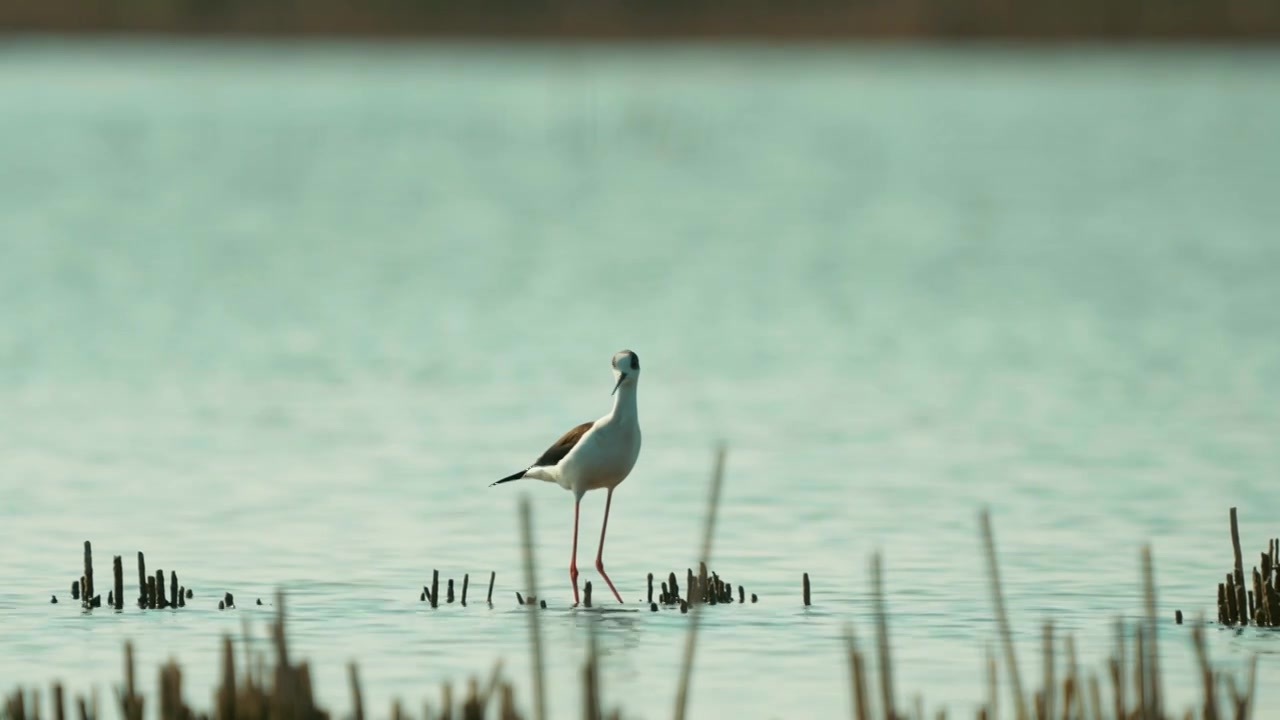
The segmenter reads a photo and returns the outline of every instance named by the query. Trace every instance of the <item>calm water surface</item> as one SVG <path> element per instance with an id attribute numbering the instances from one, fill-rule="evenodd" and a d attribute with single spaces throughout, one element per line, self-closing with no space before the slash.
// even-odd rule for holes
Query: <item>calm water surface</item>
<path id="1" fill-rule="evenodd" d="M 646 440 L 638 468 L 616 494 L 605 559 L 632 610 L 648 573 L 684 568 L 694 561 L 714 443 L 731 448 L 712 567 L 761 596 L 759 604 L 708 612 L 691 702 L 697 714 L 784 718 L 846 714 L 848 699 L 838 634 L 846 621 L 870 636 L 868 557 L 884 550 L 900 696 L 967 711 L 984 696 L 982 656 L 995 637 L 983 579 L 976 513 L 991 507 L 1024 673 L 1033 673 L 1042 619 L 1076 636 L 1083 665 L 1101 670 L 1115 618 L 1139 612 L 1139 546 L 1155 546 L 1166 688 L 1179 708 L 1195 697 L 1189 637 L 1171 615 L 1211 610 L 1215 584 L 1230 565 L 1227 508 L 1241 506 L 1247 557 L 1262 549 L 1280 505 L 1280 203 L 1280 53 L 1198 49 L 1037 51 L 1004 49 L 397 46 L 164 44 L 8 40 L 0 52 L 0 675 L 6 687 L 61 678 L 110 700 L 124 638 L 134 639 L 148 688 L 164 658 L 183 661 L 189 699 L 207 703 L 223 633 L 262 632 L 275 587 L 287 590 L 294 649 L 312 660 L 321 701 L 346 708 L 345 662 L 359 660 L 368 703 L 381 715 L 397 695 L 411 707 L 500 658 L 529 698 L 516 510 L 522 492 L 533 500 L 554 714 L 576 713 L 579 663 L 590 626 L 601 632 L 606 700 L 647 718 L 669 715 L 686 618 L 672 613 L 572 613 L 567 575 L 572 498 L 552 485 L 487 485 L 530 461 L 563 430 L 608 409 L 611 353 L 629 346 L 645 360 L 639 403 Z M 197 595 L 185 612 L 80 613 L 67 594 L 86 538 L 94 540 L 102 579 L 113 555 L 146 551 L 150 568 L 176 569 Z M 1280 637 L 1210 631 L 1211 655 L 1229 668 L 1260 652 L 1261 702 L 1280 702 Z M 417 596 L 435 567 L 447 577 L 498 575 L 495 607 L 424 609 Z M 604 498 L 585 500 L 582 566 L 591 562 Z M 814 607 L 800 606 L 801 572 L 814 575 Z M 240 610 L 217 612 L 221 592 L 235 592 Z"/>

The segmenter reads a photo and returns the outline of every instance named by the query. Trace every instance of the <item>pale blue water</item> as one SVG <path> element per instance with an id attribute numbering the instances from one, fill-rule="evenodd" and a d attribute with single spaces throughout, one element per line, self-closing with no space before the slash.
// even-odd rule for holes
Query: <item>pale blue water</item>
<path id="1" fill-rule="evenodd" d="M 977 510 L 991 506 L 1024 672 L 1036 676 L 1041 619 L 1077 636 L 1082 665 L 1102 670 L 1114 618 L 1139 612 L 1138 547 L 1155 545 L 1166 687 L 1179 709 L 1196 697 L 1188 633 L 1172 624 L 1173 609 L 1211 614 L 1215 585 L 1231 565 L 1227 508 L 1241 506 L 1246 557 L 1264 549 L 1280 500 L 1280 203 L 1280 53 L 1215 49 L 768 48 L 241 45 L 6 40 L 0 56 L 0 675 L 6 687 L 61 678 L 110 702 L 123 638 L 133 638 L 148 687 L 165 657 L 183 661 L 189 699 L 208 703 L 219 637 L 251 617 L 259 637 L 274 587 L 288 590 L 293 647 L 312 661 L 321 700 L 347 712 L 346 660 L 359 660 L 368 704 L 380 716 L 397 695 L 410 707 L 502 658 L 526 701 L 529 687 L 515 507 L 521 491 L 534 500 L 540 596 L 566 607 L 571 496 L 550 485 L 487 485 L 529 462 L 563 430 L 607 410 L 610 354 L 627 346 L 643 357 L 641 463 L 615 496 L 605 563 L 633 608 L 646 575 L 693 564 L 715 441 L 729 444 L 728 473 L 712 566 L 761 597 L 760 604 L 708 612 L 691 700 L 697 716 L 790 717 L 847 714 L 847 676 L 837 638 L 846 620 L 870 637 L 868 555 L 885 550 L 899 696 L 965 712 L 984 696 L 982 650 L 995 641 L 978 542 Z M 559 610 L 546 614 L 553 713 L 574 714 L 587 624 L 600 627 L 606 700 L 645 718 L 669 715 L 686 618 L 671 613 L 592 616 Z M 125 554 L 128 586 L 137 549 L 197 591 L 183 612 L 80 613 L 67 595 L 86 538 L 95 541 L 101 589 L 113 554 Z M 496 606 L 427 610 L 416 600 L 433 567 L 452 577 L 497 575 Z M 1210 654 L 1229 668 L 1260 652 L 1261 702 L 1276 702 L 1278 636 L 1213 632 Z M 584 502 L 581 565 L 590 566 L 604 498 Z M 800 606 L 801 572 L 815 576 L 814 607 Z M 234 591 L 241 609 L 219 614 L 216 597 Z"/>

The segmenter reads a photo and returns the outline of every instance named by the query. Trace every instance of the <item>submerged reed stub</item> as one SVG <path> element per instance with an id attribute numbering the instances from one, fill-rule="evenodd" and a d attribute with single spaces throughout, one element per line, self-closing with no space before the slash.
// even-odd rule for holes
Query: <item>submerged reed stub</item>
<path id="1" fill-rule="evenodd" d="M 158 569 L 156 574 L 155 583 L 157 590 L 157 607 L 162 609 L 168 606 L 165 593 L 165 578 L 163 569 Z"/>
<path id="2" fill-rule="evenodd" d="M 429 595 L 432 608 L 438 608 L 439 593 L 439 577 L 438 570 L 433 569 L 432 574 L 431 594 Z"/>
<path id="3" fill-rule="evenodd" d="M 147 576 L 145 568 L 145 560 L 143 551 L 138 551 L 137 556 L 137 561 L 139 593 L 138 603 L 140 608 L 148 607 Z"/>
<path id="4" fill-rule="evenodd" d="M 113 591 L 111 597 L 112 600 L 111 605 L 117 610 L 123 610 L 123 564 L 121 556 L 113 556 Z"/>
<path id="5" fill-rule="evenodd" d="M 469 574 L 464 574 L 461 595 L 461 604 L 464 608 L 467 603 L 467 596 L 469 580 Z"/>
<path id="6" fill-rule="evenodd" d="M 802 587 L 803 604 L 807 607 L 811 605 L 811 590 L 809 574 L 807 572 L 803 574 Z"/>
<path id="7" fill-rule="evenodd" d="M 455 601 L 454 586 L 454 582 L 452 578 L 447 580 L 446 599 L 446 604 L 451 604 Z"/>
<path id="8" fill-rule="evenodd" d="M 584 602 L 584 606 L 588 608 L 592 607 L 591 599 L 592 591 L 592 582 L 587 581 L 584 588 L 584 594 L 583 598 Z"/>
<path id="9" fill-rule="evenodd" d="M 85 607 L 92 608 L 95 595 L 95 591 L 92 562 L 92 551 L 90 541 L 86 540 L 84 543 L 84 580 L 81 587 Z"/>
<path id="10" fill-rule="evenodd" d="M 491 574 L 488 588 L 487 599 L 488 606 L 492 606 L 492 597 L 496 575 L 496 571 L 491 571 Z"/>

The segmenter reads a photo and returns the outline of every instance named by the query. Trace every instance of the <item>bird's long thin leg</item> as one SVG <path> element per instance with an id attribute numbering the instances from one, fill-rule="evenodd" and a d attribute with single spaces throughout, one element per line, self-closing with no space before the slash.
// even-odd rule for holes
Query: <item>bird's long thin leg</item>
<path id="1" fill-rule="evenodd" d="M 574 524 L 571 561 L 570 560 L 569 572 L 573 588 L 574 600 L 574 606 L 579 605 L 578 574 L 578 570 L 576 566 L 576 555 L 578 536 L 579 512 L 581 496 L 575 497 Z"/>
<path id="2" fill-rule="evenodd" d="M 603 548 L 607 526 L 609 512 L 613 490 L 613 488 L 609 488 L 607 494 L 606 505 L 599 547 L 595 564 L 596 569 L 603 578 L 619 603 L 623 602 L 618 592 L 609 578 L 604 569 L 602 559 Z"/>

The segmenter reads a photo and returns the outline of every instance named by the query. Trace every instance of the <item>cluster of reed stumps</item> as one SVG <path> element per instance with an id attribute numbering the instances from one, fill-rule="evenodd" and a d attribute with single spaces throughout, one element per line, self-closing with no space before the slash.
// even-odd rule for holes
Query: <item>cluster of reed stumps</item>
<path id="1" fill-rule="evenodd" d="M 1218 622 L 1228 626 L 1246 626 L 1251 623 L 1260 627 L 1280 627 L 1280 539 L 1269 539 L 1267 552 L 1261 553 L 1260 566 L 1252 569 L 1251 584 L 1246 581 L 1238 529 L 1237 508 L 1231 507 L 1230 512 L 1230 526 L 1234 557 L 1234 571 L 1226 574 L 1225 582 L 1218 584 L 1217 593 Z"/>
<path id="2" fill-rule="evenodd" d="M 431 608 L 438 608 L 440 603 L 439 590 L 439 572 L 436 568 L 432 570 L 432 580 L 430 586 L 424 585 L 419 598 L 421 602 L 429 603 Z M 461 606 L 467 606 L 467 598 L 469 586 L 469 574 L 464 574 L 461 586 L 460 601 Z M 454 579 L 448 578 L 447 583 L 445 603 L 450 604 L 455 603 L 455 584 Z M 491 571 L 486 599 L 487 606 L 491 607 L 496 573 Z"/>
<path id="3" fill-rule="evenodd" d="M 690 604 L 719 605 L 727 605 L 735 602 L 734 585 L 723 580 L 715 571 L 709 573 L 705 562 L 700 562 L 697 575 L 691 567 L 686 569 L 685 582 L 686 594 L 682 598 L 676 572 L 669 572 L 665 581 L 659 581 L 659 589 L 658 600 L 654 599 L 655 588 L 654 583 L 655 577 L 651 572 L 647 576 L 647 600 L 650 610 L 656 612 L 661 607 L 679 608 L 682 613 L 687 614 Z M 806 572 L 803 583 L 803 594 L 805 606 L 810 604 L 809 581 Z M 747 601 L 747 595 L 744 586 L 738 584 L 736 602 L 744 605 Z M 759 597 L 753 592 L 750 596 L 750 603 L 756 603 Z M 588 598 L 590 583 L 588 583 Z"/>
<path id="4" fill-rule="evenodd" d="M 169 592 L 166 596 L 166 577 L 163 569 L 158 569 L 154 576 L 147 574 L 143 551 L 137 552 L 138 586 L 140 591 L 135 603 L 141 609 L 184 608 L 187 600 L 193 598 L 193 592 L 184 586 L 180 585 L 176 571 L 169 574 L 168 581 Z M 103 600 L 95 588 L 91 541 L 85 540 L 84 545 L 84 559 L 83 574 L 71 584 L 71 598 L 80 601 L 84 609 L 100 608 Z M 113 588 L 108 592 L 107 606 L 122 611 L 124 604 L 123 562 L 121 555 L 113 557 Z M 54 594 L 49 602 L 56 604 L 58 599 Z"/>
<path id="5" fill-rule="evenodd" d="M 667 581 L 659 581 L 660 591 L 655 601 L 654 573 L 647 574 L 647 603 L 650 610 L 656 612 L 661 608 L 678 608 L 683 613 L 687 613 L 690 604 L 722 605 L 735 603 L 735 586 L 721 579 L 717 573 L 709 573 L 705 563 L 699 563 L 699 571 L 696 575 L 691 567 L 686 569 L 686 596 L 682 597 L 675 572 L 668 573 Z M 440 577 L 438 569 L 433 569 L 431 584 L 423 586 L 418 599 L 436 609 L 440 604 Z M 459 599 L 461 606 L 466 606 L 469 584 L 469 574 L 464 574 L 460 594 L 455 593 L 455 581 L 451 578 L 446 579 L 444 604 L 451 604 Z M 546 601 L 514 591 L 519 605 L 537 605 L 546 610 Z M 747 594 L 743 585 L 737 585 L 736 603 L 759 602 L 756 593 Z M 802 596 L 805 607 L 811 605 L 811 587 L 808 573 L 803 573 Z M 593 584 L 588 580 L 583 587 L 582 604 L 588 608 L 593 607 Z M 486 604 L 491 608 L 496 573 L 490 572 Z"/>

